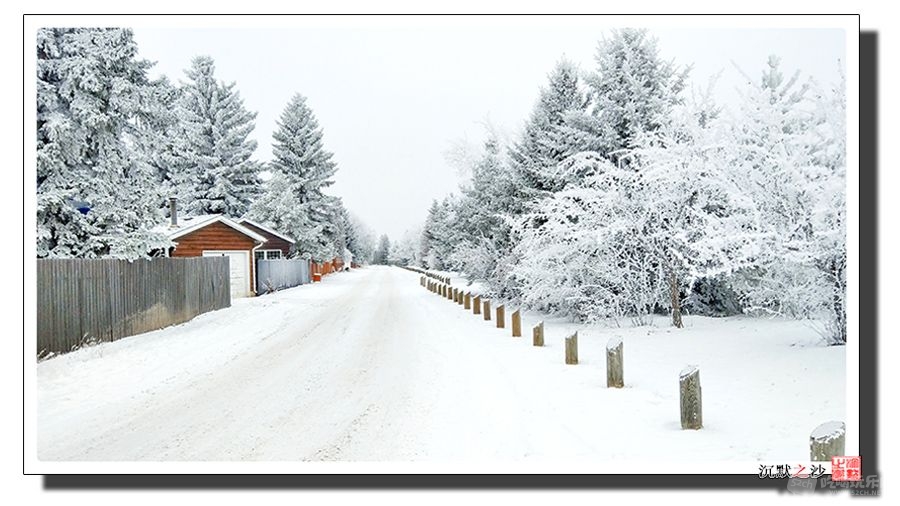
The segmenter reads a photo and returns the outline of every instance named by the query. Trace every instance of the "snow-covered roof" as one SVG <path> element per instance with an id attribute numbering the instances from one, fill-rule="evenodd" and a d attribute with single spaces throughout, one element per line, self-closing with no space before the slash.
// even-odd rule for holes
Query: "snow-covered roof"
<path id="1" fill-rule="evenodd" d="M 294 243 L 295 241 L 290 237 L 276 231 L 266 226 L 259 223 L 246 218 L 242 218 L 239 222 L 248 224 L 265 231 L 273 235 L 289 242 Z"/>
<path id="2" fill-rule="evenodd" d="M 234 229 L 258 242 L 267 242 L 266 238 L 250 229 L 220 214 L 209 214 L 192 217 L 188 217 L 183 219 L 179 218 L 177 226 L 173 228 L 168 224 L 155 227 L 154 231 L 166 234 L 168 238 L 172 240 L 190 233 L 213 223 L 219 222 Z"/>

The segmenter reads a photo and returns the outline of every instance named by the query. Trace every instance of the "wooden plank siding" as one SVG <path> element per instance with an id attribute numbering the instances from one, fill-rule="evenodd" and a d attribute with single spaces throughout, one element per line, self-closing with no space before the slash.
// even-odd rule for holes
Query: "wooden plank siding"
<path id="1" fill-rule="evenodd" d="M 187 321 L 201 313 L 231 306 L 228 260 L 222 257 L 204 258 L 159 258 L 130 261 L 113 259 L 38 259 L 37 267 L 37 353 L 66 352 L 91 340 L 108 341 L 165 327 Z"/>
<path id="2" fill-rule="evenodd" d="M 250 237 L 220 222 L 215 222 L 175 239 L 176 247 L 170 251 L 170 257 L 200 257 L 205 250 L 236 250 L 248 251 L 250 279 L 250 288 L 255 291 L 256 286 L 253 249 L 258 243 Z"/>
<path id="3" fill-rule="evenodd" d="M 289 258 L 293 245 L 292 243 L 246 221 L 241 221 L 239 224 L 268 239 L 260 249 L 271 250 L 281 250 L 283 259 Z"/>

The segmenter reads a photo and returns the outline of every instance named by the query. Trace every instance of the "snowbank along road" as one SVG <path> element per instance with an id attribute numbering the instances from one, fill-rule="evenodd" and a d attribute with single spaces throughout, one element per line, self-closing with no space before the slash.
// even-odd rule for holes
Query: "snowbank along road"
<path id="1" fill-rule="evenodd" d="M 43 460 L 402 460 L 567 458 L 599 460 L 676 458 L 753 460 L 806 459 L 808 431 L 823 421 L 842 418 L 844 366 L 843 348 L 797 345 L 789 336 L 809 331 L 791 322 L 743 319 L 688 319 L 688 328 L 677 331 L 662 326 L 630 329 L 579 328 L 579 366 L 563 364 L 563 337 L 576 326 L 548 321 L 545 348 L 531 347 L 530 329 L 537 319 L 525 314 L 522 338 L 510 338 L 508 325 L 503 330 L 419 286 L 419 275 L 398 268 L 370 267 L 328 276 L 323 282 L 252 299 L 237 300 L 231 308 L 205 314 L 184 324 L 63 355 L 38 364 L 38 457 Z M 705 429 L 682 432 L 679 425 L 677 373 L 687 363 L 701 364 Z M 605 389 L 605 342 L 614 334 L 625 338 L 625 389 Z"/>

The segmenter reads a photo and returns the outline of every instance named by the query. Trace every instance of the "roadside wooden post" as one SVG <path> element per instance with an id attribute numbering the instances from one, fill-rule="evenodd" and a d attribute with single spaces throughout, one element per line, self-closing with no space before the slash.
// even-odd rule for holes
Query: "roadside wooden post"
<path id="1" fill-rule="evenodd" d="M 458 294 L 458 298 L 457 302 L 459 305 L 463 305 L 464 303 L 465 294 L 464 293 L 461 289 Z"/>
<path id="2" fill-rule="evenodd" d="M 464 309 L 467 310 L 471 308 L 471 294 L 472 293 L 468 292 L 464 295 Z"/>
<path id="3" fill-rule="evenodd" d="M 701 388 L 699 376 L 699 367 L 691 365 L 685 368 L 681 371 L 679 379 L 680 389 L 680 397 L 681 423 L 682 429 L 698 429 L 702 428 L 702 401 Z"/>
<path id="4" fill-rule="evenodd" d="M 810 434 L 810 460 L 813 462 L 830 462 L 832 457 L 836 456 L 840 457 L 845 455 L 845 436 L 846 428 L 844 423 L 839 421 L 830 421 L 820 425 Z"/>
<path id="5" fill-rule="evenodd" d="M 451 300 L 453 297 L 454 288 L 449 285 L 448 284 L 447 292 L 447 296 L 446 296 L 448 300 Z"/>
<path id="6" fill-rule="evenodd" d="M 483 317 L 485 321 L 489 321 L 491 318 L 491 314 L 490 301 L 488 300 L 484 300 L 483 303 Z"/>
<path id="7" fill-rule="evenodd" d="M 607 345 L 606 351 L 607 357 L 607 388 L 621 388 L 624 386 L 623 365 L 623 342 L 621 337 L 617 336 L 610 339 Z"/>
<path id="8" fill-rule="evenodd" d="M 453 300 L 455 303 L 458 302 L 459 294 L 459 290 L 456 288 L 454 288 L 453 293 Z"/>
<path id="9" fill-rule="evenodd" d="M 512 337 L 521 337 L 521 319 L 520 310 L 517 310 L 512 313 L 511 317 Z"/>
<path id="10" fill-rule="evenodd" d="M 425 279 L 427 279 L 423 276 L 421 276 L 420 279 L 420 284 L 421 286 L 425 286 Z"/>
<path id="11" fill-rule="evenodd" d="M 481 313 L 481 299 L 479 295 L 474 296 L 473 310 L 473 314 L 477 315 Z"/>
<path id="12" fill-rule="evenodd" d="M 496 328 L 505 328 L 505 305 L 499 305 L 496 309 Z"/>
<path id="13" fill-rule="evenodd" d="M 576 331 L 572 336 L 565 338 L 565 363 L 573 365 L 578 363 L 577 338 L 578 336 Z"/>
<path id="14" fill-rule="evenodd" d="M 533 346 L 540 346 L 540 347 L 544 346 L 544 335 L 543 322 L 541 322 L 533 328 Z"/>

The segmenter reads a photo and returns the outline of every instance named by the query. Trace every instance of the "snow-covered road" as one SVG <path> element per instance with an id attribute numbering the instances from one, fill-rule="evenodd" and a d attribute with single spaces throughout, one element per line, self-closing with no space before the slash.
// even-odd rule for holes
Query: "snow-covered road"
<path id="1" fill-rule="evenodd" d="M 603 348 L 610 330 L 584 330 L 580 335 L 580 365 L 563 365 L 562 340 L 569 327 L 548 325 L 547 347 L 531 347 L 529 314 L 522 328 L 526 337 L 519 339 L 420 287 L 417 274 L 397 268 L 373 267 L 327 276 L 323 282 L 253 299 L 238 300 L 231 308 L 206 314 L 185 324 L 70 353 L 38 364 L 38 455 L 41 460 L 369 460 L 566 458 L 571 459 L 656 458 L 736 459 L 804 459 L 808 433 L 817 423 L 843 417 L 844 396 L 833 396 L 843 383 L 843 349 L 793 345 L 780 339 L 797 324 L 736 319 L 711 323 L 701 318 L 678 337 L 665 328 L 626 329 L 616 333 L 625 337 L 626 389 L 606 389 Z M 701 361 L 705 429 L 683 432 L 679 427 L 676 375 L 688 360 Z M 805 381 L 816 381 L 816 389 L 803 388 Z"/>

